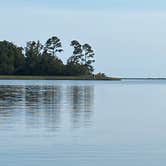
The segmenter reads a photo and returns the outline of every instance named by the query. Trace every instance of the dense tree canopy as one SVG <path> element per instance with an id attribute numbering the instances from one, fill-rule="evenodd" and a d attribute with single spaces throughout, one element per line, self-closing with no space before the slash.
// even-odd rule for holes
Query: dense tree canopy
<path id="1" fill-rule="evenodd" d="M 81 45 L 77 40 L 72 40 L 70 46 L 74 48 L 72 56 L 67 59 L 67 65 L 63 63 L 58 54 L 63 52 L 62 44 L 59 38 L 54 36 L 47 40 L 45 44 L 43 44 L 39 41 L 31 41 L 27 42 L 25 49 L 19 47 L 12 43 L 7 41 L 0 41 L 0 75 L 56 75 L 76 76 L 81 75 L 92 75 L 94 68 L 93 69 L 94 58 L 94 52 L 91 46 L 88 44 Z"/>
<path id="2" fill-rule="evenodd" d="M 93 51 L 91 46 L 88 44 L 81 45 L 77 40 L 72 40 L 70 46 L 72 46 L 74 48 L 73 55 L 70 57 L 69 58 L 67 62 L 67 70 L 69 75 L 72 75 L 74 73 L 77 75 L 88 75 L 93 73 L 94 69 L 92 64 L 95 62 L 93 58 L 94 58 L 94 51 Z"/>
<path id="3" fill-rule="evenodd" d="M 20 47 L 18 47 L 12 43 L 7 41 L 1 41 L 0 44 L 0 73 L 1 75 L 6 74 L 4 75 L 13 74 L 20 73 L 23 69 L 24 64 L 25 62 L 25 58 L 22 52 L 24 50 Z"/>

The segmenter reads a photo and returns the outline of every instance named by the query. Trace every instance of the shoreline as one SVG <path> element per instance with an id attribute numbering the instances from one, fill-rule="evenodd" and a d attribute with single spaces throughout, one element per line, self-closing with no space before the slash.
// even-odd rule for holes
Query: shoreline
<path id="1" fill-rule="evenodd" d="M 166 80 L 166 78 L 121 78 L 121 80 Z"/>
<path id="2" fill-rule="evenodd" d="M 120 78 L 113 77 L 99 78 L 95 78 L 95 79 L 91 76 L 34 76 L 26 75 L 28 76 L 20 75 L 0 75 L 0 80 L 80 80 L 85 81 L 83 80 L 96 81 L 119 81 L 122 79 Z"/>
<path id="3" fill-rule="evenodd" d="M 93 78 L 93 76 L 42 76 L 36 75 L 38 76 L 26 75 L 0 75 L 0 80 L 70 80 L 68 81 L 72 80 L 78 81 L 77 80 L 87 81 L 85 80 L 90 81 L 115 81 L 132 80 L 166 80 L 166 78 L 128 78 L 112 77 L 97 78 Z"/>

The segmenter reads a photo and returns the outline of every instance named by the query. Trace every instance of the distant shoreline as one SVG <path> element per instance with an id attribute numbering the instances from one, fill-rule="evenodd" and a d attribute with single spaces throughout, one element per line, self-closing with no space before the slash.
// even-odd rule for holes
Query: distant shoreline
<path id="1" fill-rule="evenodd" d="M 131 80 L 166 80 L 166 78 L 128 78 L 112 77 L 99 78 L 95 78 L 92 76 L 40 76 L 24 75 L 0 75 L 0 80 L 74 80 L 72 81 L 76 80 L 80 80 L 85 81 L 83 80 L 87 81 L 85 80 L 94 81 L 114 81 Z"/>
<path id="2" fill-rule="evenodd" d="M 166 78 L 121 78 L 121 80 L 166 80 Z"/>
<path id="3" fill-rule="evenodd" d="M 97 78 L 93 78 L 92 76 L 29 76 L 31 75 L 27 76 L 23 76 L 25 75 L 20 76 L 16 75 L 0 75 L 0 80 L 83 80 L 98 81 L 119 81 L 122 79 L 120 78 L 113 77 L 99 78 L 101 79 Z"/>

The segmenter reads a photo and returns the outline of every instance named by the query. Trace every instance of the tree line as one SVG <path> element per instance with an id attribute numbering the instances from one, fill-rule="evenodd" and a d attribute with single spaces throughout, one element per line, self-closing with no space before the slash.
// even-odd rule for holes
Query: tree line
<path id="1" fill-rule="evenodd" d="M 58 37 L 54 36 L 50 38 L 43 44 L 39 41 L 31 41 L 27 42 L 25 48 L 20 47 L 8 41 L 0 41 L 0 75 L 42 75 L 69 76 L 92 75 L 94 70 L 93 65 L 95 61 L 94 58 L 95 52 L 89 44 L 81 44 L 76 40 L 71 41 L 70 46 L 73 47 L 73 52 L 72 56 L 68 58 L 67 63 L 63 63 L 63 62 L 59 56 L 64 51 L 61 40 Z"/>

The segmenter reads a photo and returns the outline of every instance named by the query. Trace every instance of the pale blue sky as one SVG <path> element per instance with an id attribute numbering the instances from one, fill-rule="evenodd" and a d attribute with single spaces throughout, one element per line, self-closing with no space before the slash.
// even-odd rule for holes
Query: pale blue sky
<path id="1" fill-rule="evenodd" d="M 38 6 L 45 6 L 57 8 L 62 8 L 62 9 L 66 8 L 67 9 L 71 8 L 71 9 L 75 8 L 82 9 L 100 9 L 98 10 L 105 9 L 125 9 L 134 10 L 138 9 L 143 10 L 164 10 L 166 5 L 166 1 L 164 0 L 90 0 L 69 0 L 71 1 L 65 0 L 11 0 L 6 0 L 2 2 L 1 1 L 2 5 L 6 5 L 8 6 L 12 5 L 17 6 L 22 6 L 30 4 Z"/>
<path id="2" fill-rule="evenodd" d="M 66 48 L 64 53 L 62 56 L 64 60 L 73 53 L 69 45 L 70 41 L 73 39 L 77 39 L 83 43 L 88 42 L 93 46 L 96 52 L 96 72 L 101 71 L 105 72 L 110 75 L 126 77 L 166 77 L 166 0 L 82 0 L 27 0 L 6 0 L 0 3 L 0 18 L 1 22 L 0 31 L 0 40 L 9 40 L 21 45 L 25 46 L 26 41 L 39 39 L 44 42 L 49 36 L 56 35 L 62 39 L 63 44 Z"/>

